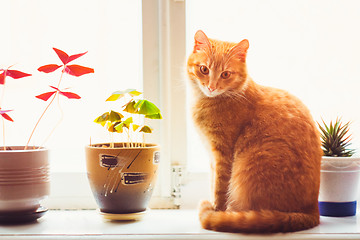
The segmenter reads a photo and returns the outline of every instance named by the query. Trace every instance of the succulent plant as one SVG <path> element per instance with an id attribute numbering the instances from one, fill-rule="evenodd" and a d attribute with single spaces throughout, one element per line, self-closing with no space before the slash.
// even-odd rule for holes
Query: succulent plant
<path id="1" fill-rule="evenodd" d="M 320 130 L 322 142 L 322 147 L 324 156 L 343 157 L 350 157 L 354 154 L 355 150 L 347 148 L 351 145 L 351 136 L 349 133 L 349 127 L 351 122 L 343 123 L 338 117 L 333 125 L 332 120 L 328 126 L 322 119 L 323 126 L 318 123 Z"/>

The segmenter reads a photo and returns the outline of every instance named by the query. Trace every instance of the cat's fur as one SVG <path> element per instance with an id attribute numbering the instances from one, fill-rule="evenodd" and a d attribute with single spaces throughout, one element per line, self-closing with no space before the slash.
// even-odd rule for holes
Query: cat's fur
<path id="1" fill-rule="evenodd" d="M 285 91 L 256 84 L 248 75 L 246 65 L 246 56 L 249 45 L 248 41 L 244 40 L 237 44 L 210 39 L 200 30 L 195 35 L 195 44 L 193 53 L 189 56 L 187 69 L 195 98 L 193 109 L 193 118 L 197 127 L 206 139 L 214 158 L 212 164 L 212 179 L 213 203 L 206 201 L 201 203 L 199 216 L 203 227 L 211 230 L 233 232 L 288 232 L 306 229 L 319 225 L 318 199 L 320 176 L 321 147 L 319 133 L 308 109 L 295 97 Z M 225 70 L 229 73 L 221 75 Z"/>

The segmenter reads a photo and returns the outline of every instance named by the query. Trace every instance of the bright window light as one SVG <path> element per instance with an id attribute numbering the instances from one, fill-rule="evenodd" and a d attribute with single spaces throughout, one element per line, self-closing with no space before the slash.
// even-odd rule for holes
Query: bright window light
<path id="1" fill-rule="evenodd" d="M 93 121 L 96 117 L 112 108 L 116 109 L 122 107 L 115 104 L 104 103 L 106 99 L 113 91 L 131 88 L 142 89 L 142 4 L 140 0 L 131 1 L 121 0 L 66 0 L 58 1 L 36 0 L 29 1 L 11 0 L 2 0 L 1 5 L 2 12 L 0 19 L 2 26 L 2 32 L 0 40 L 0 69 L 14 65 L 13 68 L 32 74 L 34 76 L 17 80 L 8 78 L 5 89 L 0 86 L 0 91 L 6 90 L 1 107 L 14 110 L 11 114 L 15 123 L 6 122 L 6 145 L 25 145 L 32 129 L 47 103 L 35 98 L 38 94 L 51 91 L 50 85 L 57 84 L 62 70 L 47 74 L 38 72 L 37 68 L 43 65 L 52 63 L 61 64 L 60 60 L 52 48 L 57 48 L 66 52 L 70 55 L 87 51 L 89 52 L 73 63 L 93 68 L 96 74 L 88 74 L 77 78 L 69 75 L 65 75 L 60 88 L 67 88 L 81 96 L 81 100 L 60 99 L 60 104 L 64 117 L 47 142 L 43 143 L 61 117 L 61 112 L 57 103 L 53 104 L 40 123 L 30 144 L 35 145 L 43 145 L 50 149 L 51 171 L 85 171 L 85 161 L 84 146 L 91 142 L 102 142 L 109 141 L 106 131 Z"/>
<path id="2" fill-rule="evenodd" d="M 299 98 L 308 106 L 315 120 L 320 121 L 322 117 L 326 120 L 334 119 L 338 116 L 342 116 L 344 121 L 349 120 L 353 121 L 352 129 L 355 149 L 360 147 L 360 114 L 357 110 L 360 106 L 360 99 L 358 95 L 360 72 L 360 34 L 358 30 L 360 2 L 355 0 L 346 1 L 338 0 L 333 1 L 321 0 L 317 1 L 307 0 L 302 1 L 292 0 L 256 0 L 252 1 L 244 0 L 225 0 L 220 2 L 215 0 L 198 0 L 196 1 L 187 1 L 187 46 L 189 54 L 193 46 L 193 37 L 196 31 L 200 29 L 204 31 L 209 38 L 238 42 L 245 38 L 249 39 L 250 45 L 247 62 L 250 76 L 259 84 L 285 89 Z M 208 171 L 209 157 L 208 151 L 203 149 L 203 141 L 198 138 L 195 127 L 191 126 L 192 122 L 189 117 L 188 140 L 189 171 Z"/>

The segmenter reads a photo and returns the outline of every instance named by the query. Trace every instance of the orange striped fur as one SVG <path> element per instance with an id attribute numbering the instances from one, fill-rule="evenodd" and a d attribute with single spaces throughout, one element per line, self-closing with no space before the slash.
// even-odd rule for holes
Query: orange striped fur
<path id="1" fill-rule="evenodd" d="M 189 57 L 187 67 L 188 74 L 194 94 L 194 102 L 192 110 L 194 121 L 213 155 L 212 168 L 212 182 L 213 202 L 204 201 L 200 207 L 200 220 L 203 227 L 210 230 L 232 232 L 292 232 L 310 228 L 319 224 L 318 199 L 320 176 L 320 163 L 322 154 L 319 134 L 309 111 L 300 100 L 283 90 L 258 85 L 249 77 L 246 66 L 246 56 L 249 45 L 248 41 L 244 40 L 237 44 L 210 39 L 200 30 L 195 35 L 194 51 Z"/>

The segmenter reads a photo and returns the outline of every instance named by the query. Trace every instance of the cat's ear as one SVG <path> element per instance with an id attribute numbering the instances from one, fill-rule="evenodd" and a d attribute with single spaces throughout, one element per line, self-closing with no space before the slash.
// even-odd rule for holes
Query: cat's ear
<path id="1" fill-rule="evenodd" d="M 211 46 L 210 42 L 208 38 L 203 31 L 199 30 L 198 30 L 195 35 L 194 37 L 195 41 L 194 49 L 193 51 L 194 53 L 200 50 L 205 50 L 209 48 L 211 48 Z"/>
<path id="2" fill-rule="evenodd" d="M 246 39 L 244 39 L 236 45 L 231 49 L 231 54 L 233 54 L 237 56 L 238 58 L 244 62 L 245 62 L 248 48 L 249 48 L 249 41 Z"/>

